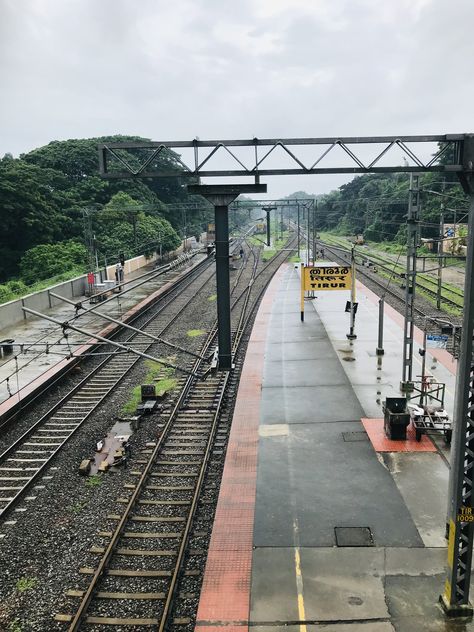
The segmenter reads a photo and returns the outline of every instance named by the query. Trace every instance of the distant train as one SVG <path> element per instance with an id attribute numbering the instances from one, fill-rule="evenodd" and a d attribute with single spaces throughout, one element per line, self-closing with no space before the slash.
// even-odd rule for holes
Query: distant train
<path id="1" fill-rule="evenodd" d="M 362 245 L 365 243 L 363 234 L 359 234 L 355 236 L 354 235 L 353 242 L 356 245 Z"/>

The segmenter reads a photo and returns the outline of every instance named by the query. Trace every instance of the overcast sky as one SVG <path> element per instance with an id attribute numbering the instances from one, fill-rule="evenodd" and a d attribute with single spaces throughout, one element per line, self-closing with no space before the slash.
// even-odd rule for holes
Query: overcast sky
<path id="1" fill-rule="evenodd" d="M 473 26 L 474 0 L 174 0 L 0 0 L 0 156 L 9 151 L 16 155 L 55 140 L 117 134 L 135 134 L 158 140 L 180 140 L 225 138 L 337 136 L 474 132 Z M 269 193 L 277 197 L 300 189 L 315 193 L 328 191 L 343 182 L 340 176 L 269 178 Z"/>

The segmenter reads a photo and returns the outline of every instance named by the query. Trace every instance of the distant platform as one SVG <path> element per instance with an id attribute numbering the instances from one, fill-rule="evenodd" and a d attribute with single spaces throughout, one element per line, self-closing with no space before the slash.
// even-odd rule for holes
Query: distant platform
<path id="1" fill-rule="evenodd" d="M 70 330 L 68 334 L 69 347 L 65 342 L 61 327 L 49 321 L 38 318 L 29 318 L 23 322 L 0 332 L 0 340 L 12 338 L 16 342 L 30 342 L 49 343 L 51 346 L 48 353 L 43 352 L 45 347 L 25 346 L 26 353 L 3 355 L 0 359 L 0 418 L 8 415 L 36 392 L 61 375 L 78 360 L 66 358 L 72 350 L 75 356 L 85 357 L 92 348 L 95 342 L 93 338 Z M 189 271 L 189 267 L 175 269 L 154 278 L 124 294 L 117 294 L 115 300 L 97 305 L 99 311 L 118 320 L 126 322 L 158 297 L 174 279 Z M 83 316 L 76 322 L 77 326 L 94 334 L 107 337 L 120 326 L 109 322 L 92 312 Z M 44 313 L 62 322 L 71 318 L 75 314 L 74 306 L 65 302 L 54 306 Z M 125 283 L 132 280 L 148 271 L 153 272 L 153 264 L 148 268 L 141 269 L 125 277 Z M 188 265 L 193 266 L 202 261 L 205 255 L 197 255 Z M 78 297 L 75 301 L 84 303 L 86 309 L 92 307 L 86 297 Z M 54 346 L 57 341 L 63 342 L 63 346 Z"/>

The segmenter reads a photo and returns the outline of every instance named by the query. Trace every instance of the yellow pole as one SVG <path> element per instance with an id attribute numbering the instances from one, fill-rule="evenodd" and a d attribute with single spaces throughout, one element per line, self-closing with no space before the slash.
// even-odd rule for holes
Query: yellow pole
<path id="1" fill-rule="evenodd" d="M 304 278 L 305 271 L 305 267 L 302 263 L 300 268 L 301 274 L 301 295 L 300 310 L 301 320 L 303 323 L 304 319 L 304 302 L 305 280 L 305 276 Z"/>
<path id="2" fill-rule="evenodd" d="M 355 319 L 356 299 L 356 281 L 355 274 L 356 270 L 355 263 L 355 249 L 353 246 L 351 253 L 351 288 L 350 311 L 350 331 L 347 335 L 347 339 L 355 339 L 358 337 L 354 332 Z"/>

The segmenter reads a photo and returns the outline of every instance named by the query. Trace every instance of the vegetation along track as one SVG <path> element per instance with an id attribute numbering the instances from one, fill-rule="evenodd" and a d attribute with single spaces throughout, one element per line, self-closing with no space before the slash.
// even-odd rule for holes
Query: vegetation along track
<path id="1" fill-rule="evenodd" d="M 7 515 L 25 496 L 30 488 L 50 465 L 53 459 L 96 409 L 139 360 L 140 356 L 115 350 L 78 384 L 0 455 L 0 519 L 4 520 Z M 214 277 L 213 265 L 210 260 L 205 260 L 190 275 L 182 278 L 160 298 L 159 305 L 140 327 L 144 333 L 132 332 L 121 344 L 133 344 L 134 348 L 145 354 L 149 347 L 163 336 L 185 308 L 193 301 L 196 291 L 196 283 L 203 283 L 199 280 L 203 274 L 205 285 Z M 188 352 L 175 345 L 166 342 L 165 348 Z"/>
<path id="2" fill-rule="evenodd" d="M 403 288 L 405 271 L 404 265 L 393 263 L 387 264 L 387 258 L 372 253 L 368 254 L 356 249 L 356 261 L 359 256 L 364 261 L 371 262 L 377 270 L 382 272 L 386 279 L 391 278 L 393 285 Z M 443 284 L 441 290 L 441 303 L 456 313 L 459 314 L 463 307 L 464 299 L 464 295 L 463 291 L 449 284 Z M 421 292 L 426 294 L 429 299 L 436 299 L 437 295 L 437 281 L 424 272 L 417 272 L 417 287 Z M 341 242 L 336 244 L 324 242 L 320 242 L 325 249 L 334 253 L 335 250 L 346 253 L 345 260 L 348 260 L 350 249 Z M 369 275 L 372 280 L 374 275 Z M 378 280 L 373 280 L 376 285 Z"/>
<path id="3" fill-rule="evenodd" d="M 236 276 L 232 291 L 233 351 L 237 367 L 231 372 L 211 373 L 205 361 L 213 353 L 217 332 L 216 324 L 211 330 L 167 419 L 163 420 L 156 442 L 151 446 L 136 475 L 136 483 L 126 486 L 126 495 L 117 499 L 117 513 L 107 515 L 110 530 L 99 532 L 103 544 L 90 550 L 99 560 L 94 566 L 81 568 L 81 576 L 92 579 L 81 589 L 69 590 L 67 596 L 82 600 L 74 615 L 58 614 L 56 620 L 69 623 L 69 632 L 84 629 L 92 630 L 113 629 L 127 630 L 148 629 L 163 630 L 191 624 L 191 617 L 174 617 L 176 595 L 181 575 L 185 577 L 202 575 L 200 568 L 182 569 L 186 556 L 205 557 L 206 551 L 189 550 L 188 543 L 207 470 L 216 451 L 221 452 L 223 436 L 218 436 L 219 421 L 224 404 L 229 413 L 229 401 L 234 399 L 243 358 L 242 347 L 248 333 L 260 299 L 269 281 L 288 253 L 281 251 L 259 270 L 259 250 L 251 248 L 252 257 L 250 278 L 241 272 Z"/>
<path id="4" fill-rule="evenodd" d="M 385 267 L 387 278 L 381 279 L 377 277 L 377 273 L 372 268 L 367 268 L 360 264 L 356 264 L 358 275 L 366 279 L 368 287 L 373 289 L 376 294 L 391 298 L 391 303 L 394 308 L 403 314 L 405 301 L 405 292 L 404 288 L 400 286 L 400 282 L 393 283 L 392 270 L 389 266 Z M 416 321 L 420 327 L 424 327 L 424 320 L 427 315 L 447 318 L 447 313 L 441 310 L 437 310 L 427 299 L 420 300 L 420 293 L 416 295 L 414 310 L 417 317 Z M 340 261 L 347 265 L 350 265 L 350 250 L 342 247 L 320 242 L 324 247 L 325 253 L 331 253 L 331 255 L 336 261 Z M 423 286 L 421 286 L 421 290 L 436 297 L 436 292 L 432 292 Z M 443 297 L 443 302 L 456 305 L 459 310 L 459 304 Z M 454 324 L 459 325 L 458 318 L 454 318 L 450 317 Z M 400 273 L 394 273 L 393 277 L 400 279 Z M 418 281 L 416 289 L 420 288 Z M 377 269 L 381 265 L 377 263 Z M 392 279 L 389 284 L 389 278 Z"/>

